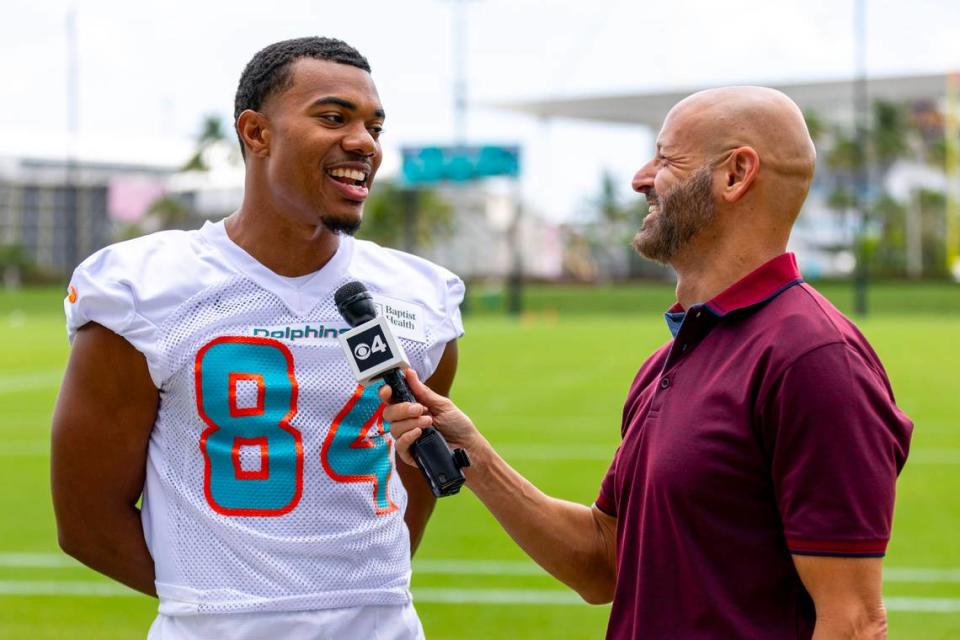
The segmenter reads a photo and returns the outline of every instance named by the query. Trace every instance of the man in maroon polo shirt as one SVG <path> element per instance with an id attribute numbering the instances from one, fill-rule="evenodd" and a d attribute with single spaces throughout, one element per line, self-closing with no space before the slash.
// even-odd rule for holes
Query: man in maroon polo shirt
<path id="1" fill-rule="evenodd" d="M 636 173 L 632 186 L 647 197 L 650 211 L 634 241 L 637 250 L 648 258 L 671 265 L 677 272 L 677 302 L 665 315 L 673 337 L 641 366 L 624 405 L 621 443 L 592 508 L 546 497 L 505 463 L 462 412 L 410 375 L 411 387 L 421 404 L 397 404 L 385 410 L 402 457 L 409 462 L 408 446 L 426 424 L 440 428 L 451 445 L 467 448 L 473 464 L 466 472 L 468 485 L 530 556 L 590 602 L 613 602 L 607 638 L 742 638 L 775 639 L 884 638 L 887 631 L 881 595 L 881 561 L 890 535 L 896 478 L 906 459 L 912 424 L 897 407 L 881 362 L 855 326 L 803 280 L 786 242 L 812 179 L 816 154 L 799 109 L 785 94 L 759 87 L 736 87 L 695 93 L 671 109 L 658 136 L 656 156 Z"/>

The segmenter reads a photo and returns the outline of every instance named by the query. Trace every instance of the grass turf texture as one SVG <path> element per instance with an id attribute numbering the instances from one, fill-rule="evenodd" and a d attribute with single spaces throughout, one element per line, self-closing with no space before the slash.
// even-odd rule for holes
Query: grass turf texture
<path id="1" fill-rule="evenodd" d="M 670 286 L 639 285 L 631 287 L 579 288 L 533 287 L 526 294 L 530 315 L 515 321 L 487 311 L 495 295 L 474 293 L 454 396 L 506 458 L 547 493 L 579 502 L 591 502 L 617 442 L 621 401 L 637 365 L 668 336 L 660 314 L 673 298 Z M 88 595 L 100 589 L 116 592 L 110 581 L 57 555 L 48 476 L 49 421 L 66 354 L 59 290 L 32 290 L 14 294 L 0 293 L 0 510 L 0 638 L 143 638 L 155 611 L 155 603 L 144 596 L 16 595 L 26 588 L 36 593 L 73 587 Z M 870 297 L 875 313 L 859 323 L 886 365 L 900 404 L 916 422 L 911 458 L 899 482 L 894 534 L 884 566 L 888 568 L 885 595 L 900 608 L 889 613 L 891 638 L 960 638 L 960 612 L 917 612 L 916 607 L 960 602 L 960 551 L 955 532 L 960 520 L 960 442 L 957 356 L 960 352 L 960 287 L 934 284 L 908 285 L 876 285 Z M 603 635 L 608 608 L 576 604 L 569 591 L 532 567 L 468 490 L 459 497 L 441 500 L 414 565 L 414 592 L 422 597 L 417 606 L 429 638 L 597 638 Z M 850 304 L 849 285 L 825 285 L 821 288 L 846 311 Z M 897 568 L 939 569 L 939 574 L 897 574 Z M 554 604 L 502 604 L 523 599 L 548 599 Z M 475 601 L 470 603 L 443 603 L 442 599 Z"/>

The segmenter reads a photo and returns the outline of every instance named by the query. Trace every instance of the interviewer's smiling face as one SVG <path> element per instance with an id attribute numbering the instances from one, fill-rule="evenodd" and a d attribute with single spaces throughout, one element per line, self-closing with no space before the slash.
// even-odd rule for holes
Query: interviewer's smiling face
<path id="1" fill-rule="evenodd" d="M 669 113 L 658 138 L 656 155 L 636 173 L 632 182 L 633 189 L 646 197 L 649 211 L 634 239 L 634 246 L 641 255 L 662 263 L 668 263 L 687 246 L 699 232 L 709 226 L 716 218 L 716 208 L 712 189 L 714 168 L 690 133 L 683 111 Z"/>

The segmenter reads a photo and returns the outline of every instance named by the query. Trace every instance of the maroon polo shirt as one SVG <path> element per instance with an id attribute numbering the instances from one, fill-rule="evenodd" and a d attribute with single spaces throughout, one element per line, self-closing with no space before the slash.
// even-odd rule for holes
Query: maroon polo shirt
<path id="1" fill-rule="evenodd" d="M 813 604 L 794 567 L 791 554 L 866 557 L 883 556 L 890 535 L 896 478 L 906 459 L 912 424 L 895 404 L 891 387 L 878 357 L 855 326 L 801 278 L 793 254 L 784 254 L 765 264 L 706 303 L 688 309 L 674 338 L 642 364 L 624 405 L 621 444 L 601 487 L 596 506 L 617 519 L 617 582 L 607 637 L 613 639 L 798 639 L 812 636 L 815 619 Z M 684 310 L 675 305 L 667 317 Z"/>

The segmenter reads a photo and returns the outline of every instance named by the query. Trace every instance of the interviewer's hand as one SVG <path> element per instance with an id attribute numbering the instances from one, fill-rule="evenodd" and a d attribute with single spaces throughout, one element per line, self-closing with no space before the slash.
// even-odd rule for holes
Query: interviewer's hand
<path id="1" fill-rule="evenodd" d="M 397 451 L 405 463 L 415 465 L 409 450 L 414 441 L 421 435 L 422 429 L 432 426 L 441 432 L 451 447 L 467 449 L 468 454 L 472 453 L 479 444 L 483 442 L 483 438 L 472 422 L 451 400 L 434 392 L 421 382 L 414 370 L 409 369 L 404 372 L 411 391 L 419 402 L 409 403 L 388 404 L 393 390 L 387 385 L 383 385 L 379 391 L 380 398 L 387 404 L 383 416 L 390 425 L 390 432 L 396 441 Z"/>

